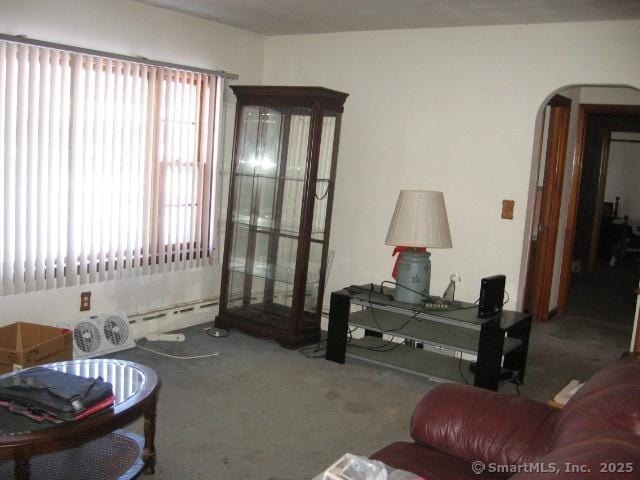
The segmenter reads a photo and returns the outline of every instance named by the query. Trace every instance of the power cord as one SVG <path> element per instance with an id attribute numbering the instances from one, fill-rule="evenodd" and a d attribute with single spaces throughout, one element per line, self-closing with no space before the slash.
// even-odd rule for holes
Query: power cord
<path id="1" fill-rule="evenodd" d="M 384 284 L 388 284 L 403 288 L 419 295 L 427 299 L 431 298 L 430 296 L 418 291 L 412 289 L 396 282 L 386 280 L 381 282 L 380 287 L 381 292 Z M 477 305 L 480 299 L 478 299 L 469 306 L 464 307 L 462 306 L 450 308 L 449 309 L 448 304 L 443 302 L 442 305 L 447 307 L 444 311 L 453 311 L 471 309 L 477 308 Z M 421 309 L 421 312 L 438 311 L 436 312 L 443 311 L 443 309 L 437 308 L 428 308 L 424 307 L 426 308 Z M 371 304 L 371 291 L 369 291 L 369 301 Z"/>
<path id="2" fill-rule="evenodd" d="M 516 390 L 517 396 L 520 396 L 521 394 L 519 386 L 524 386 L 524 385 L 518 377 L 517 374 L 519 373 L 515 373 L 511 381 L 515 386 Z"/>
<path id="3" fill-rule="evenodd" d="M 231 333 L 229 329 L 225 328 L 217 327 L 209 327 L 204 329 L 204 332 L 209 336 L 213 338 L 222 338 L 229 337 Z M 216 330 L 214 334 L 210 333 L 214 330 Z M 220 332 L 224 332 L 221 335 Z"/>
<path id="4" fill-rule="evenodd" d="M 383 344 L 373 347 L 368 347 L 360 345 L 352 344 L 347 346 L 354 348 L 358 348 L 370 351 L 384 353 L 392 351 L 406 344 L 407 340 L 406 339 L 402 342 L 398 343 L 399 342 L 393 342 L 393 339 L 398 337 L 392 337 L 392 339 L 388 340 Z"/>
<path id="5" fill-rule="evenodd" d="M 220 352 L 216 352 L 209 354 L 190 356 L 184 356 L 174 355 L 141 346 L 136 342 L 136 347 L 142 350 L 150 352 L 155 354 L 161 356 L 178 360 L 190 360 L 208 358 L 212 357 L 219 356 Z M 224 338 L 230 336 L 230 332 L 227 328 L 208 327 L 203 329 L 204 333 L 213 338 Z M 215 329 L 217 331 L 212 336 L 211 331 Z M 224 332 L 223 335 L 219 334 L 220 331 Z"/>
<path id="6" fill-rule="evenodd" d="M 317 354 L 326 350 L 326 340 L 322 340 L 314 346 L 303 347 L 299 351 L 304 357 L 314 359 L 325 358 L 325 353 Z M 311 351 L 311 353 L 307 352 Z"/>
<path id="7" fill-rule="evenodd" d="M 507 297 L 507 299 L 503 302 L 502 306 L 506 305 L 510 300 L 510 296 L 508 292 L 505 289 L 504 293 Z"/>
<path id="8" fill-rule="evenodd" d="M 465 384 L 469 385 L 469 383 L 465 376 L 463 372 L 462 365 L 462 352 L 459 352 L 458 370 L 460 375 L 463 380 Z"/>
<path id="9" fill-rule="evenodd" d="M 181 356 L 173 355 L 162 352 L 157 351 L 149 348 L 141 346 L 136 343 L 136 347 L 142 350 L 144 350 L 161 356 L 170 358 L 178 360 L 190 360 L 208 358 L 212 357 L 219 356 L 220 352 L 216 352 L 211 354 L 198 355 L 194 356 Z"/>

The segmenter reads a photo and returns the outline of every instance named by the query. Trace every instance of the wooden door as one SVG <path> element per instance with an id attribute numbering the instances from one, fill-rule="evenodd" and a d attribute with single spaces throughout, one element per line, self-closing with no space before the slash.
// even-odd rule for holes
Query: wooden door
<path id="1" fill-rule="evenodd" d="M 571 102 L 568 98 L 556 94 L 546 106 L 544 132 L 533 217 L 525 293 L 525 309 L 529 311 L 535 321 L 546 321 L 549 317 L 550 294 L 554 264 L 566 156 Z"/>

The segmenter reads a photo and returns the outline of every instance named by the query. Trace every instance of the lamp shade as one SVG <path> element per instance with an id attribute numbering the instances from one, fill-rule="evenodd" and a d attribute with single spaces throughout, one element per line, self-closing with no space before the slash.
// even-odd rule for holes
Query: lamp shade
<path id="1" fill-rule="evenodd" d="M 443 193 L 434 191 L 402 190 L 400 192 L 385 242 L 388 245 L 414 247 L 443 248 L 451 248 L 452 246 L 448 220 Z"/>

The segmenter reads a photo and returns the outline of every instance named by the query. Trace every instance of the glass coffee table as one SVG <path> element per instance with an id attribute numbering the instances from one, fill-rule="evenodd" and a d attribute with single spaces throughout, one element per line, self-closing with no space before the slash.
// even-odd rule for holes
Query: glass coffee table
<path id="1" fill-rule="evenodd" d="M 157 404 L 160 384 L 157 374 L 151 369 L 133 362 L 113 359 L 86 359 L 45 365 L 46 367 L 86 377 L 100 377 L 113 385 L 116 398 L 114 407 L 78 421 L 55 424 L 46 421 L 40 423 L 0 408 L 0 478 L 10 478 L 12 466 L 16 479 L 95 479 L 129 479 L 137 477 L 142 471 L 150 474 L 154 473 L 156 454 L 154 442 Z M 120 429 L 144 415 L 144 440 L 132 433 Z"/>

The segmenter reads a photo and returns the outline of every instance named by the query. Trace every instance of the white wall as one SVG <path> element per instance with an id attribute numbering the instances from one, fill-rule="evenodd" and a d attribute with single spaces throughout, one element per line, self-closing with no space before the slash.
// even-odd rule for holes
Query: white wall
<path id="1" fill-rule="evenodd" d="M 640 223 L 640 194 L 637 189 L 640 182 L 640 143 L 617 142 L 612 140 L 610 145 L 604 201 L 615 203 L 616 196 L 620 197 L 618 216 L 623 217 L 627 214 L 636 226 Z M 616 137 L 640 141 L 640 134 L 625 133 L 621 134 L 617 133 Z"/>
<path id="2" fill-rule="evenodd" d="M 0 0 L 0 33 L 15 35 L 23 34 L 36 39 L 134 56 L 140 55 L 152 59 L 211 69 L 220 69 L 239 74 L 241 82 L 249 84 L 261 83 L 263 70 L 264 38 L 258 35 L 204 20 L 124 0 Z M 133 313 L 186 301 L 217 295 L 219 291 L 219 267 L 201 269 L 126 279 L 97 284 L 41 292 L 0 297 L 0 325 L 19 320 L 52 323 L 79 317 L 79 292 L 92 290 L 93 313 L 121 310 Z"/>
<path id="3" fill-rule="evenodd" d="M 337 251 L 327 291 L 354 283 L 389 279 L 392 265 L 391 249 L 383 243 L 399 189 L 406 188 L 444 190 L 451 226 L 454 248 L 433 252 L 432 288 L 436 294 L 444 290 L 451 272 L 460 272 L 463 280 L 458 289 L 459 297 L 471 301 L 477 299 L 480 277 L 499 272 L 507 274 L 507 289 L 511 295 L 510 307 L 515 307 L 526 260 L 523 245 L 528 243 L 527 208 L 531 190 L 532 158 L 537 115 L 546 98 L 561 87 L 583 84 L 640 86 L 640 57 L 636 54 L 640 38 L 640 21 L 633 21 L 363 32 L 274 37 L 266 40 L 264 83 L 321 85 L 351 93 L 345 107 L 330 247 Z M 501 199 L 515 199 L 515 220 L 500 220 Z"/>

